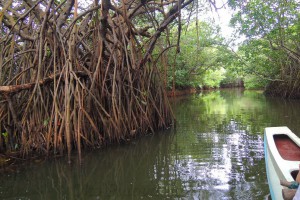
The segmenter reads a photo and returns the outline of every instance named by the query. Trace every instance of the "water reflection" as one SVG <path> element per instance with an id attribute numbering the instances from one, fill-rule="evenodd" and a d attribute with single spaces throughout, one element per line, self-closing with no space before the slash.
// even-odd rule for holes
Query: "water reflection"
<path id="1" fill-rule="evenodd" d="M 245 200 L 263 199 L 269 193 L 265 171 L 263 148 L 263 127 L 270 126 L 287 125 L 296 133 L 300 131 L 298 119 L 300 108 L 300 101 L 287 101 L 265 98 L 260 92 L 236 90 L 224 90 L 211 92 L 173 100 L 172 102 L 177 120 L 176 128 L 138 139 L 129 144 L 118 146 L 112 146 L 108 148 L 83 154 L 83 165 L 79 165 L 75 154 L 72 166 L 68 165 L 65 158 L 45 161 L 38 163 L 26 163 L 26 167 L 18 168 L 16 172 L 0 174 L 0 199 L 138 199 L 241 199 Z"/>
<path id="2" fill-rule="evenodd" d="M 64 158 L 45 162 L 38 165 L 32 164 L 18 173 L 2 175 L 0 185 L 0 195 L 1 199 L 21 199 L 25 198 L 32 199 L 121 199 L 145 199 L 152 198 L 154 199 L 179 198 L 183 196 L 182 182 L 174 168 L 172 156 L 170 150 L 174 134 L 166 133 L 162 133 L 154 137 L 150 136 L 136 141 L 130 145 L 125 145 L 117 147 L 113 147 L 99 152 L 91 152 L 84 155 L 83 160 L 84 165 L 73 164 L 72 166 L 66 165 L 66 161 Z M 76 162 L 76 157 L 73 158 L 74 162 Z"/>

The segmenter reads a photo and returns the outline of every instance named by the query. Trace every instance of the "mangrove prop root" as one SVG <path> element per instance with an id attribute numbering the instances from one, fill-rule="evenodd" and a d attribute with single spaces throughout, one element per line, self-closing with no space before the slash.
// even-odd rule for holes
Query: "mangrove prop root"
<path id="1" fill-rule="evenodd" d="M 169 126 L 173 117 L 164 89 L 159 79 L 160 75 L 153 64 L 149 61 L 157 39 L 170 23 L 174 21 L 182 8 L 190 4 L 193 0 L 165 1 L 148 3 L 135 0 L 113 2 L 109 0 L 95 1 L 93 5 L 80 12 L 77 1 L 71 0 L 63 1 L 59 4 L 54 0 L 34 2 L 28 1 L 8 1 L 5 5 L 5 10 L 0 11 L 1 36 L 0 41 L 0 126 L 1 132 L 0 151 L 17 150 L 25 156 L 32 152 L 37 152 L 43 154 L 53 154 L 66 152 L 70 155 L 71 149 L 77 149 L 80 154 L 82 148 L 91 147 L 100 147 L 107 142 L 119 142 L 140 133 L 145 133 Z M 150 22 L 141 28 L 141 23 L 133 23 L 144 19 L 155 20 L 161 24 L 150 35 L 148 31 Z M 168 6 L 169 13 L 157 19 L 153 19 L 153 13 L 161 11 L 163 6 Z M 151 18 L 143 17 L 151 14 Z"/>

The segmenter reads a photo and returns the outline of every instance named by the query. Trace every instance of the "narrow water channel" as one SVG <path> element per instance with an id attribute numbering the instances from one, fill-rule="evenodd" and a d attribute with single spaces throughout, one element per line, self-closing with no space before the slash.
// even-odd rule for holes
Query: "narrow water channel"
<path id="1" fill-rule="evenodd" d="M 263 145 L 263 129 L 268 126 L 287 126 L 296 133 L 300 133 L 300 100 L 292 100 L 272 99 L 264 97 L 262 92 L 237 90 L 222 90 L 209 92 L 173 99 L 172 104 L 177 121 L 176 126 L 166 131 L 147 136 L 119 146 L 112 146 L 107 149 L 84 153 L 82 166 L 78 164 L 76 154 L 74 156 L 72 165 L 68 165 L 65 158 L 30 162 L 0 174 L 0 199 L 41 200 L 69 200 L 118 199 L 122 200 L 131 199 L 184 199 L 225 200 L 229 199 L 246 200 L 265 200 L 269 192 L 265 169 Z"/>

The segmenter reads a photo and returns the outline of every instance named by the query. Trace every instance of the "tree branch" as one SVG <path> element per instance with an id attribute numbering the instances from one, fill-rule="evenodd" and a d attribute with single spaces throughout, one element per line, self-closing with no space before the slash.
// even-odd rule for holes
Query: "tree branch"
<path id="1" fill-rule="evenodd" d="M 17 85 L 1 86 L 0 87 L 0 94 L 14 94 L 20 92 L 24 90 L 28 90 L 33 89 L 36 83 L 35 81 L 34 83 L 30 83 Z M 53 74 L 49 76 L 48 77 L 38 81 L 38 83 L 41 87 L 42 86 L 49 83 L 53 82 L 54 79 L 59 77 L 61 74 L 62 73 L 58 73 L 55 75 Z M 74 73 L 79 77 L 81 77 L 83 78 L 88 76 L 85 72 L 79 71 Z"/>

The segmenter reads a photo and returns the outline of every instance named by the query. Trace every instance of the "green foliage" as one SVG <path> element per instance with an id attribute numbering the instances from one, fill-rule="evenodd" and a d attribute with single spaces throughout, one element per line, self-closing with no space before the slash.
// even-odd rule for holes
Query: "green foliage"
<path id="1" fill-rule="evenodd" d="M 208 70 L 206 71 L 204 76 L 202 85 L 206 86 L 210 88 L 218 88 L 220 85 L 221 81 L 225 78 L 224 73 L 225 75 L 225 69 L 223 68 L 219 68 L 221 69 L 213 70 Z"/>
<path id="2" fill-rule="evenodd" d="M 251 0 L 247 2 L 243 1 L 231 0 L 228 4 L 233 8 L 237 10 L 237 12 L 231 20 L 231 24 L 238 28 L 240 32 L 250 38 L 264 37 L 272 32 L 276 31 L 285 31 L 281 28 L 289 27 L 288 26 L 297 22 L 299 8 L 300 8 L 299 2 L 295 0 L 286 1 L 278 0 Z"/>
<path id="3" fill-rule="evenodd" d="M 234 16 L 231 20 L 231 24 L 237 28 L 239 32 L 247 37 L 247 40 L 244 45 L 240 47 L 238 53 L 241 59 L 241 63 L 245 74 L 245 83 L 246 87 L 251 88 L 264 87 L 271 81 L 281 81 L 288 82 L 291 87 L 299 87 L 298 78 L 300 59 L 300 52 L 299 48 L 300 44 L 300 21 L 299 14 L 300 6 L 299 1 L 293 0 L 288 1 L 274 0 L 268 0 L 264 1 L 260 0 L 240 1 L 230 0 L 229 4 L 236 12 Z"/>
<path id="4" fill-rule="evenodd" d="M 296 85 L 297 82 L 300 62 L 300 21 L 299 16 L 300 4 L 295 0 L 286 1 L 276 0 L 269 0 L 265 1 L 259 0 L 242 1 L 230 0 L 229 4 L 236 12 L 231 20 L 231 24 L 238 30 L 240 34 L 245 35 L 247 39 L 237 52 L 233 52 L 223 45 L 225 39 L 220 36 L 219 29 L 212 23 L 202 22 L 196 23 L 195 21 L 190 23 L 188 27 L 183 26 L 180 44 L 180 52 L 176 57 L 176 64 L 172 59 L 168 61 L 168 88 L 172 87 L 173 80 L 175 77 L 176 84 L 176 88 L 195 87 L 219 87 L 220 84 L 228 85 L 243 80 L 246 88 L 265 88 L 272 81 L 287 81 L 292 85 Z M 169 40 L 171 44 L 176 44 L 178 32 L 175 28 L 170 30 L 170 34 Z M 168 57 L 175 58 L 175 50 L 169 52 Z M 175 73 L 173 67 L 175 63 Z"/>
<path id="5" fill-rule="evenodd" d="M 2 137 L 3 135 L 5 144 L 9 143 L 8 142 L 8 132 L 2 132 Z"/>
<path id="6" fill-rule="evenodd" d="M 50 119 L 48 118 L 43 121 L 43 126 L 46 127 L 48 126 Z"/>
<path id="7" fill-rule="evenodd" d="M 238 85 L 240 81 L 244 80 L 243 79 L 243 76 L 241 72 L 240 74 L 240 65 L 230 65 L 230 66 L 226 68 L 226 70 L 224 74 L 224 78 L 222 80 L 220 84 L 223 85 Z"/>
<path id="8" fill-rule="evenodd" d="M 269 43 L 267 40 L 263 39 L 255 39 L 257 40 L 252 40 L 247 43 L 239 48 L 239 50 L 243 58 L 244 65 L 244 69 L 243 69 L 247 74 L 259 76 L 262 78 L 274 79 L 278 78 L 278 74 L 280 73 L 280 66 L 277 64 L 286 58 L 283 52 L 279 50 L 278 51 L 274 51 L 270 48 Z"/>
<path id="9" fill-rule="evenodd" d="M 260 78 L 256 76 L 250 75 L 249 75 L 245 77 L 244 81 L 244 85 L 246 89 L 264 89 L 266 85 L 270 82 L 265 79 Z"/>
<path id="10" fill-rule="evenodd" d="M 176 57 L 176 70 L 175 72 L 176 88 L 197 87 L 219 87 L 220 83 L 225 77 L 225 68 L 228 63 L 231 62 L 232 54 L 227 48 L 222 45 L 224 38 L 221 37 L 219 33 L 220 29 L 212 24 L 209 24 L 205 22 L 198 22 L 198 27 L 194 21 L 187 27 L 185 27 L 181 37 L 180 52 Z M 168 76 L 168 88 L 172 88 L 173 74 L 173 64 L 171 59 L 169 61 Z M 175 57 L 175 50 L 168 53 L 170 54 L 169 58 Z M 172 30 L 173 35 L 177 34 L 176 30 Z M 173 40 L 177 39 L 175 36 Z"/>
<path id="11" fill-rule="evenodd" d="M 8 137 L 8 133 L 7 132 L 3 132 L 2 135 L 5 139 L 6 138 Z"/>

